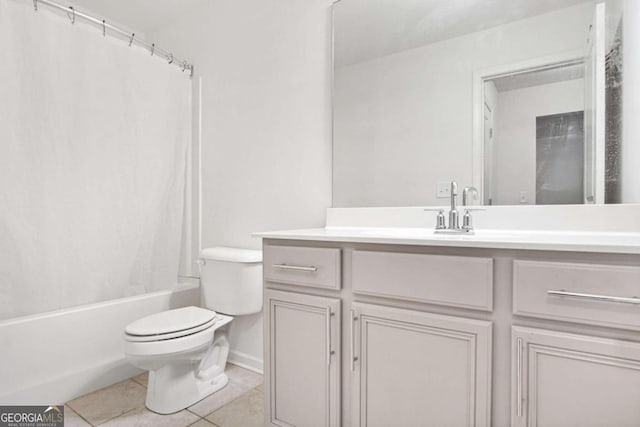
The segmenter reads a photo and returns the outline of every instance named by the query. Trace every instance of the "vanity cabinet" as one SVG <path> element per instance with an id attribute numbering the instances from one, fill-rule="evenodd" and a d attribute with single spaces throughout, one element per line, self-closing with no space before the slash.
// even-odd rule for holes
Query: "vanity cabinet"
<path id="1" fill-rule="evenodd" d="M 640 343 L 564 333 L 555 331 L 521 327 L 512 327 L 512 334 L 512 423 L 513 427 L 556 426 L 640 426 Z"/>
<path id="2" fill-rule="evenodd" d="M 265 410 L 266 426 L 283 426 L 336 427 L 340 425 L 340 337 L 341 304 L 339 299 L 270 290 L 264 292 L 265 308 L 265 388 L 264 392 L 266 400 Z"/>
<path id="3" fill-rule="evenodd" d="M 404 426 L 490 426 L 491 366 L 491 322 L 480 321 L 367 304 L 354 303 L 350 312 L 351 333 L 352 409 L 352 425 L 373 427 Z"/>
<path id="4" fill-rule="evenodd" d="M 589 253 L 486 248 L 414 246 L 383 243 L 362 243 L 268 239 L 264 242 L 265 330 L 265 410 L 268 426 L 436 427 L 445 426 L 493 427 L 640 426 L 640 257 L 635 254 Z"/>

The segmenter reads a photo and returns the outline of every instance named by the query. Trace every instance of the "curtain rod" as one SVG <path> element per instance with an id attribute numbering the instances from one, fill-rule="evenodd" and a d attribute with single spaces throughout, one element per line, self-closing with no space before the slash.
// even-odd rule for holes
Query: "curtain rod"
<path id="1" fill-rule="evenodd" d="M 135 33 L 130 33 L 120 28 L 108 23 L 104 19 L 100 19 L 78 11 L 72 6 L 65 6 L 50 0 L 33 0 L 33 7 L 37 13 L 39 4 L 43 4 L 65 12 L 74 25 L 76 18 L 81 18 L 92 23 L 97 25 L 102 28 L 103 36 L 106 36 L 108 30 L 116 33 L 128 39 L 130 45 L 135 44 L 149 51 L 152 56 L 156 55 L 168 61 L 168 63 L 179 67 L 184 71 L 189 71 L 190 78 L 194 75 L 194 66 L 186 61 L 180 61 L 170 52 L 155 46 L 155 43 L 151 43 L 139 38 L 135 38 Z"/>

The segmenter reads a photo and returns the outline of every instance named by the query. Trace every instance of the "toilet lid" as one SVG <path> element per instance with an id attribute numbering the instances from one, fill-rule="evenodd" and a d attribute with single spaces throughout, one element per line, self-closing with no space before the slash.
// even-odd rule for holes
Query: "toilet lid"
<path id="1" fill-rule="evenodd" d="M 154 314 L 140 319 L 129 324 L 125 329 L 126 335 L 139 336 L 153 336 L 169 334 L 186 331 L 197 328 L 211 322 L 215 319 L 216 313 L 213 311 L 193 306 L 170 310 Z"/>

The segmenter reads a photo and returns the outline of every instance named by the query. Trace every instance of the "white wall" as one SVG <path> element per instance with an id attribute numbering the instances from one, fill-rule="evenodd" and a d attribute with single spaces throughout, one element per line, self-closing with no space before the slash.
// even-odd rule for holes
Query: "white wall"
<path id="1" fill-rule="evenodd" d="M 221 245 L 248 248 L 260 248 L 260 240 L 250 237 L 254 231 L 324 226 L 325 210 L 331 203 L 331 1 L 265 0 L 212 0 L 207 7 L 179 20 L 150 36 L 160 45 L 169 47 L 195 64 L 196 75 L 203 77 L 202 163 L 203 167 L 203 247 Z M 262 323 L 260 315 L 234 319 L 231 330 L 232 358 L 261 369 L 262 351 Z"/>
<path id="2" fill-rule="evenodd" d="M 436 182 L 456 179 L 460 185 L 470 185 L 472 180 L 472 75 L 476 70 L 584 48 L 593 9 L 592 2 L 515 22 L 495 28 L 337 69 L 335 79 L 334 206 L 414 206 L 444 204 L 446 200 L 436 198 Z"/>
<path id="3" fill-rule="evenodd" d="M 527 204 L 535 204 L 536 188 L 536 117 L 584 110 L 584 79 L 571 80 L 510 91 L 500 92 L 498 98 L 498 113 L 494 118 L 495 133 L 494 140 L 494 169 L 493 204 L 500 205 L 520 204 L 520 191 L 527 191 Z"/>

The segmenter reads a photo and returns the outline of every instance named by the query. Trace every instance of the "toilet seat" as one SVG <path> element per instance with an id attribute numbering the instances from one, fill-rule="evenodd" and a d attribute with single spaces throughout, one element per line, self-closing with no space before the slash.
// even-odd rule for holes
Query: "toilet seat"
<path id="1" fill-rule="evenodd" d="M 145 337 L 135 336 L 124 334 L 125 346 L 125 354 L 132 359 L 142 358 L 167 357 L 171 357 L 177 354 L 186 354 L 190 352 L 197 352 L 210 346 L 217 330 L 223 327 L 232 321 L 232 317 L 218 314 L 211 325 L 208 326 L 202 325 L 203 329 L 193 333 L 194 327 L 190 330 L 177 332 L 182 335 L 167 339 L 159 339 L 158 335 Z M 159 337 L 165 337 L 169 334 L 166 334 Z"/>
<path id="2" fill-rule="evenodd" d="M 125 340 L 132 342 L 148 342 L 169 340 L 187 336 L 203 331 L 211 327 L 220 320 L 219 316 L 213 311 L 192 306 L 162 312 L 147 316 L 128 325 L 125 329 Z"/>
<path id="3" fill-rule="evenodd" d="M 143 336 L 139 335 L 133 335 L 125 333 L 125 340 L 132 342 L 145 342 L 162 341 L 174 339 L 183 337 L 197 333 L 203 331 L 210 328 L 218 322 L 219 318 L 215 318 L 210 321 L 202 325 L 189 329 L 183 329 L 175 332 Z"/>

